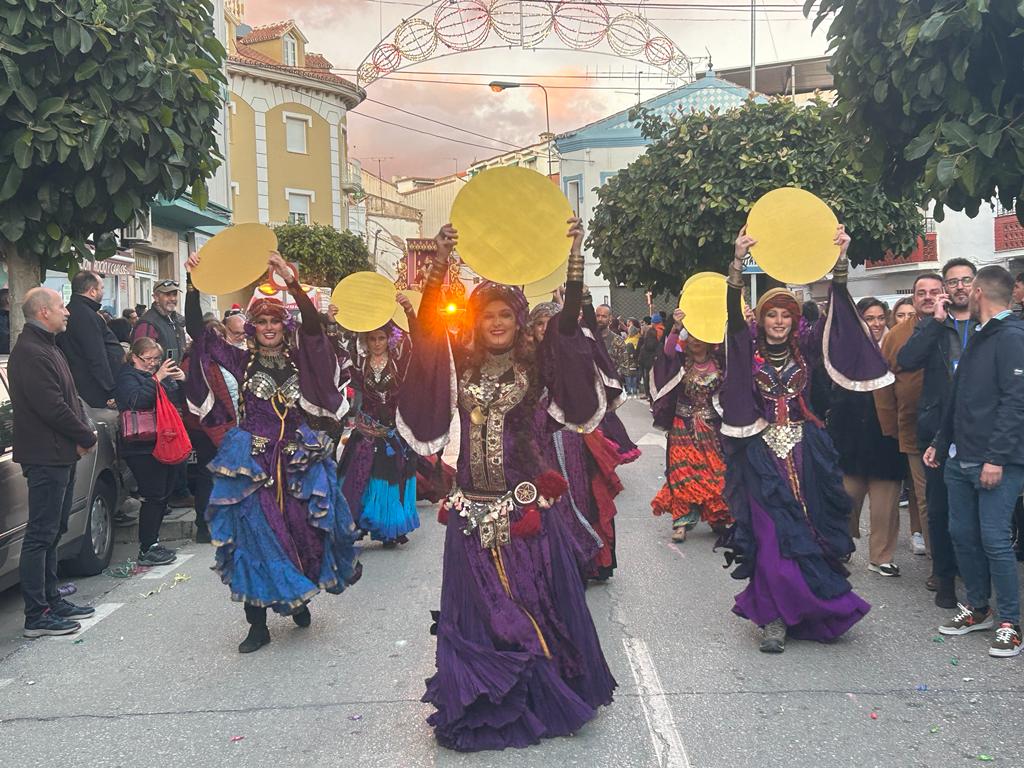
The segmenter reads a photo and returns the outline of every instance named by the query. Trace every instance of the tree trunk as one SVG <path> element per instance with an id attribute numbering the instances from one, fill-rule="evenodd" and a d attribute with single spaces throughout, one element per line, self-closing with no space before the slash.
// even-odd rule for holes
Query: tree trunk
<path id="1" fill-rule="evenodd" d="M 24 316 L 21 310 L 22 299 L 27 291 L 40 285 L 40 271 L 38 259 L 34 255 L 24 254 L 19 251 L 16 244 L 0 239 L 0 247 L 6 257 L 8 280 L 10 312 L 10 343 L 12 348 L 24 325 Z"/>

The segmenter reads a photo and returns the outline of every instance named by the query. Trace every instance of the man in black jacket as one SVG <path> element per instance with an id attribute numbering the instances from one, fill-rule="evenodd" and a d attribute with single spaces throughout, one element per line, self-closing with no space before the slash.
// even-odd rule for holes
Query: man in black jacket
<path id="1" fill-rule="evenodd" d="M 924 370 L 922 391 L 918 406 L 918 440 L 922 454 L 932 442 L 937 431 L 955 372 L 976 326 L 970 319 L 969 299 L 973 280 L 977 270 L 971 262 L 960 258 L 947 261 L 942 270 L 944 292 L 937 297 L 934 314 L 919 318 L 919 323 L 913 334 L 897 355 L 897 363 L 903 371 Z M 943 472 L 946 457 L 939 455 L 939 467 L 926 468 L 926 487 L 929 537 L 932 551 L 932 575 L 928 587 L 936 589 L 935 604 L 941 608 L 956 608 L 955 578 L 957 571 L 957 562 L 949 532 L 948 498 Z"/>
<path id="2" fill-rule="evenodd" d="M 81 625 L 75 620 L 93 615 L 94 609 L 75 605 L 59 597 L 57 576 L 57 549 L 60 538 L 66 530 L 72 501 L 76 464 L 79 458 L 94 449 L 97 440 L 83 410 L 67 361 L 55 343 L 55 335 L 65 330 L 68 313 L 59 294 L 52 289 L 39 287 L 26 292 L 23 308 L 26 324 L 11 353 L 8 363 L 10 391 L 13 408 L 13 460 L 20 464 L 28 484 L 29 518 L 23 541 L 20 559 L 20 584 L 25 603 L 25 637 L 76 633 Z"/>
<path id="3" fill-rule="evenodd" d="M 58 345 L 66 357 L 79 394 L 93 408 L 116 408 L 113 398 L 115 378 L 125 358 L 124 350 L 113 333 L 99 314 L 104 292 L 103 280 L 94 272 L 83 270 L 73 276 L 71 283 L 72 295 L 67 306 L 69 314 L 66 331 L 57 337 Z"/>
<path id="4" fill-rule="evenodd" d="M 950 532 L 968 597 L 955 616 L 938 629 L 943 634 L 960 635 L 994 626 L 989 601 L 994 584 L 999 625 L 988 653 L 996 657 L 1016 656 L 1022 649 L 1021 638 L 1018 575 L 1011 539 L 1011 521 L 1014 505 L 1024 486 L 1024 322 L 1014 316 L 1010 308 L 1013 280 L 1009 272 L 995 265 L 980 269 L 971 286 L 970 300 L 971 318 L 980 324 L 962 357 L 938 433 L 922 459 L 931 468 L 939 467 L 938 456 L 946 454 L 945 475 L 949 498 Z"/>
<path id="5" fill-rule="evenodd" d="M 153 304 L 139 319 L 133 329 L 131 338 L 132 342 L 142 336 L 150 337 L 160 343 L 167 355 L 180 365 L 185 351 L 186 341 L 184 322 L 177 312 L 180 290 L 178 282 L 171 279 L 164 279 L 155 285 L 153 291 Z"/>

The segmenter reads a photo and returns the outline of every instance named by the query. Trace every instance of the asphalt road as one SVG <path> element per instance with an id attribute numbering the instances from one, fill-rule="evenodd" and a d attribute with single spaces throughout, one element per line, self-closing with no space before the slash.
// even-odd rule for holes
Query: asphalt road
<path id="1" fill-rule="evenodd" d="M 622 413 L 646 455 L 620 472 L 627 488 L 618 501 L 619 571 L 609 584 L 590 587 L 587 597 L 618 685 L 617 700 L 576 736 L 504 753 L 457 754 L 437 747 L 424 720 L 431 710 L 418 701 L 433 667 L 434 640 L 428 633 L 429 613 L 439 602 L 442 531 L 428 506 L 420 507 L 424 525 L 401 551 L 366 547 L 362 582 L 340 597 L 320 596 L 312 602 L 313 627 L 300 631 L 287 619 L 271 619 L 272 644 L 255 654 L 241 657 L 235 650 L 246 629 L 241 609 L 210 569 L 212 548 L 187 544 L 181 552 L 193 556 L 167 570 L 125 580 L 101 577 L 80 582 L 80 596 L 107 614 L 75 639 L 21 639 L 20 599 L 15 589 L 0 595 L 0 762 L 6 768 L 160 766 L 354 766 L 360 768 L 449 766 L 729 768 L 739 766 L 933 768 L 976 764 L 985 756 L 1002 766 L 1024 766 L 1024 659 L 996 660 L 987 656 L 988 633 L 938 642 L 937 624 L 945 617 L 923 587 L 928 562 L 900 545 L 901 578 L 887 579 L 868 572 L 862 553 L 852 559 L 854 588 L 874 605 L 870 615 L 834 646 L 791 642 L 782 657 L 759 654 L 756 629 L 731 614 L 732 597 L 743 586 L 730 578 L 705 526 L 679 547 L 669 542 L 669 521 L 650 516 L 649 500 L 661 483 L 664 438 L 652 433 L 643 405 L 633 402 Z"/>

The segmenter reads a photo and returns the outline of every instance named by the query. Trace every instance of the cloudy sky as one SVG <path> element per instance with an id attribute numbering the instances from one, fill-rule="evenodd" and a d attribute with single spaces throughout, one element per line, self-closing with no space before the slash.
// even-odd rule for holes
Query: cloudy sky
<path id="1" fill-rule="evenodd" d="M 514 147 L 536 142 L 544 127 L 543 96 L 538 88 L 526 88 L 495 94 L 486 87 L 491 79 L 539 81 L 549 88 L 552 131 L 560 134 L 637 103 L 637 72 L 644 100 L 683 82 L 669 79 L 652 66 L 609 55 L 605 42 L 588 52 L 567 50 L 553 32 L 542 45 L 563 50 L 531 51 L 504 48 L 472 51 L 421 62 L 367 86 L 368 99 L 350 114 L 350 154 L 376 173 L 379 161 L 385 177 L 401 175 L 440 176 Z M 256 25 L 293 17 L 310 42 L 309 50 L 324 53 L 342 75 L 355 79 L 355 70 L 382 38 L 388 38 L 403 20 L 416 17 L 433 18 L 434 8 L 422 14 L 417 0 L 246 0 L 247 24 Z M 706 68 L 709 52 L 716 69 L 750 65 L 750 9 L 745 0 L 658 0 L 628 5 L 614 0 L 604 4 L 612 17 L 626 10 L 640 11 L 694 61 L 698 72 Z M 822 30 L 811 36 L 811 22 L 801 15 L 802 0 L 758 0 L 757 61 L 763 63 L 824 54 L 827 45 Z M 397 108 L 466 130 L 459 130 L 400 112 Z M 437 138 L 407 129 L 412 128 L 446 137 Z M 565 0 L 578 6 L 594 0 Z M 500 42 L 492 33 L 484 45 Z M 405 127 L 386 125 L 382 119 Z"/>

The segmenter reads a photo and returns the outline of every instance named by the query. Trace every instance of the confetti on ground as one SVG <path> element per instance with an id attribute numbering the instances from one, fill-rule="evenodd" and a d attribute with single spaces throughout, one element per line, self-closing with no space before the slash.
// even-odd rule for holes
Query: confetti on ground
<path id="1" fill-rule="evenodd" d="M 915 689 L 919 692 L 927 692 L 928 688 L 927 684 L 918 684 Z"/>
<path id="2" fill-rule="evenodd" d="M 351 721 L 359 721 L 363 719 L 363 716 L 360 714 L 353 714 L 355 715 L 351 715 L 347 718 Z"/>
<path id="3" fill-rule="evenodd" d="M 104 574 L 116 578 L 123 578 L 125 579 L 148 572 L 152 567 L 139 565 L 136 561 L 129 559 L 122 563 L 105 569 Z"/>
<path id="4" fill-rule="evenodd" d="M 869 716 L 872 720 L 877 720 L 878 716 L 877 712 L 871 712 Z"/>
<path id="5" fill-rule="evenodd" d="M 72 644 L 77 645 L 81 644 L 84 642 L 84 638 L 80 638 L 75 640 L 74 640 Z"/>
<path id="6" fill-rule="evenodd" d="M 170 588 L 173 588 L 179 584 L 189 581 L 192 577 L 188 574 L 179 572 L 175 573 L 173 582 L 170 586 Z"/>
<path id="7" fill-rule="evenodd" d="M 933 637 L 932 642 L 937 643 L 945 643 L 945 638 L 940 635 L 936 635 L 938 636 Z"/>
<path id="8" fill-rule="evenodd" d="M 978 756 L 978 760 L 984 762 L 992 762 L 996 759 L 989 755 L 985 754 L 981 754 Z"/>
<path id="9" fill-rule="evenodd" d="M 976 679 L 972 677 L 964 677 L 962 678 L 963 682 L 972 682 Z"/>
<path id="10" fill-rule="evenodd" d="M 959 661 L 958 657 L 953 656 L 950 660 L 950 664 L 954 666 L 958 666 Z"/>
<path id="11" fill-rule="evenodd" d="M 938 726 L 932 726 L 930 729 L 930 733 L 935 734 L 939 733 L 940 731 L 940 727 Z"/>
<path id="12" fill-rule="evenodd" d="M 245 737 L 246 736 L 239 735 L 235 735 L 230 738 L 230 743 L 234 743 L 242 741 Z"/>

